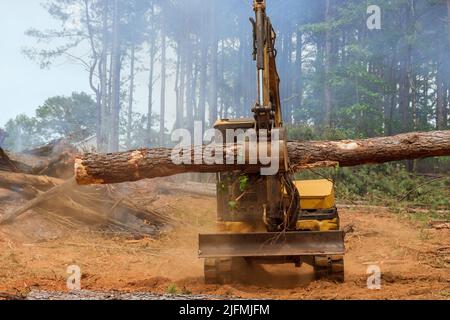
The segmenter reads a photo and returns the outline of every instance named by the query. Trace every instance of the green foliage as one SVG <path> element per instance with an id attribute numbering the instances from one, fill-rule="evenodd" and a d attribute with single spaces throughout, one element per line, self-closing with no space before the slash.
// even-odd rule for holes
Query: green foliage
<path id="1" fill-rule="evenodd" d="M 450 177 L 445 176 L 423 175 L 410 174 L 403 163 L 389 164 L 351 168 L 322 169 L 311 171 L 307 171 L 298 175 L 297 178 L 304 179 L 318 179 L 325 178 L 333 180 L 335 184 L 338 201 L 352 203 L 362 201 L 366 202 L 370 204 L 394 207 L 405 206 L 411 206 L 422 207 L 432 210 L 450 210 Z"/>
<path id="2" fill-rule="evenodd" d="M 247 175 L 243 175 L 239 177 L 239 181 L 240 191 L 243 192 L 247 189 L 249 181 L 249 177 Z"/>
<path id="3" fill-rule="evenodd" d="M 15 151 L 19 151 L 31 148 L 57 138 L 66 137 L 71 134 L 75 134 L 81 138 L 83 138 L 95 132 L 97 119 L 96 114 L 96 107 L 95 103 L 90 96 L 85 93 L 73 93 L 70 97 L 58 96 L 47 99 L 42 106 L 37 108 L 35 117 L 29 117 L 25 115 L 20 115 L 8 122 L 5 127 L 8 137 L 5 142 L 5 148 Z"/>
<path id="4" fill-rule="evenodd" d="M 4 144 L 6 149 L 17 152 L 22 150 L 27 149 L 39 144 L 43 143 L 44 139 L 39 135 L 38 130 L 37 119 L 23 115 L 18 115 L 15 119 L 9 120 L 5 126 L 6 131 L 8 135 L 6 139 Z"/>
<path id="5" fill-rule="evenodd" d="M 232 200 L 228 202 L 228 207 L 229 205 L 230 210 L 236 210 L 238 206 L 238 205 L 237 201 Z"/>
<path id="6" fill-rule="evenodd" d="M 175 285 L 177 284 L 170 284 L 167 289 L 166 292 L 166 293 L 171 295 L 175 295 L 179 294 L 179 290 L 177 286 Z"/>
<path id="7" fill-rule="evenodd" d="M 47 99 L 42 106 L 38 107 L 36 111 L 36 118 L 39 130 L 41 134 L 48 138 L 54 136 L 58 137 L 67 136 L 82 131 L 87 131 L 92 134 L 95 130 L 97 124 L 96 105 L 92 98 L 87 93 L 73 93 L 70 97 L 58 96 Z"/>

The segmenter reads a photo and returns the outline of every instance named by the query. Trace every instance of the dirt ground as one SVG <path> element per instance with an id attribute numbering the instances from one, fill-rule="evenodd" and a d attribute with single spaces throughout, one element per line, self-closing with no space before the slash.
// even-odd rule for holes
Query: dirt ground
<path id="1" fill-rule="evenodd" d="M 391 213 L 386 209 L 357 207 L 340 209 L 343 226 L 352 224 L 354 231 L 346 236 L 346 280 L 344 284 L 337 284 L 325 281 L 314 281 L 312 269 L 306 265 L 299 269 L 289 265 L 272 267 L 256 267 L 249 272 L 244 283 L 222 286 L 203 284 L 203 263 L 197 257 L 197 241 L 199 232 L 214 231 L 215 199 L 206 197 L 162 195 L 155 205 L 178 222 L 158 239 L 147 238 L 135 240 L 120 234 L 114 235 L 78 229 L 74 230 L 58 228 L 49 221 L 29 212 L 10 225 L 0 227 L 0 292 L 27 294 L 32 291 L 66 292 L 67 266 L 77 265 L 81 268 L 82 276 L 81 285 L 84 290 L 128 293 L 145 292 L 156 294 L 174 293 L 188 295 L 217 296 L 233 298 L 308 299 L 450 299 L 450 230 L 446 228 L 439 230 L 414 222 L 398 213 Z M 379 265 L 382 273 L 381 290 L 371 290 L 367 288 L 367 268 L 371 265 Z"/>

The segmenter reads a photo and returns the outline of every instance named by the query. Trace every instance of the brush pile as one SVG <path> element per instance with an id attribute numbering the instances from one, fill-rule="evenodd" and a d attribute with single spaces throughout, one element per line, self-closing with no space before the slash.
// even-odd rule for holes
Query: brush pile
<path id="1" fill-rule="evenodd" d="M 153 204 L 158 198 L 140 197 L 136 196 L 139 192 L 137 185 L 103 186 L 90 186 L 86 187 L 78 186 L 72 177 L 74 161 L 77 150 L 64 140 L 59 140 L 47 145 L 18 154 L 0 150 L 0 224 L 8 224 L 23 215 L 23 220 L 28 215 L 39 215 L 50 219 L 56 223 L 72 229 L 86 227 L 92 229 L 115 233 L 124 233 L 133 237 L 154 236 L 160 233 L 162 229 L 171 223 L 170 218 L 166 217 L 153 208 Z"/>

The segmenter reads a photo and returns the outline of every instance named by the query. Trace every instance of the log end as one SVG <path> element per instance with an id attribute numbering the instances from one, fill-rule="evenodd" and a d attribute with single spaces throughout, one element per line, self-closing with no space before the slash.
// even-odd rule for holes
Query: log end
<path id="1" fill-rule="evenodd" d="M 76 158 L 75 161 L 75 173 L 76 181 L 78 185 L 98 185 L 105 184 L 105 182 L 103 179 L 99 179 L 95 178 L 90 175 L 89 174 L 86 168 L 83 163 L 83 160 L 80 158 Z"/>

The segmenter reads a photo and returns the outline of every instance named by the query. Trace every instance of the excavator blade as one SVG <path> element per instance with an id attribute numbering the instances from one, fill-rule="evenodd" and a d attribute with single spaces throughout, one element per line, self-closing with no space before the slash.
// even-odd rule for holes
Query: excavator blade
<path id="1" fill-rule="evenodd" d="M 294 232 L 272 233 L 267 232 L 261 233 L 236 233 L 202 234 L 199 235 L 199 258 L 205 258 L 246 257 L 266 257 L 289 256 L 306 256 L 329 255 L 343 255 L 345 252 L 344 239 L 344 235 L 342 231 L 329 231 L 325 232 Z"/>

